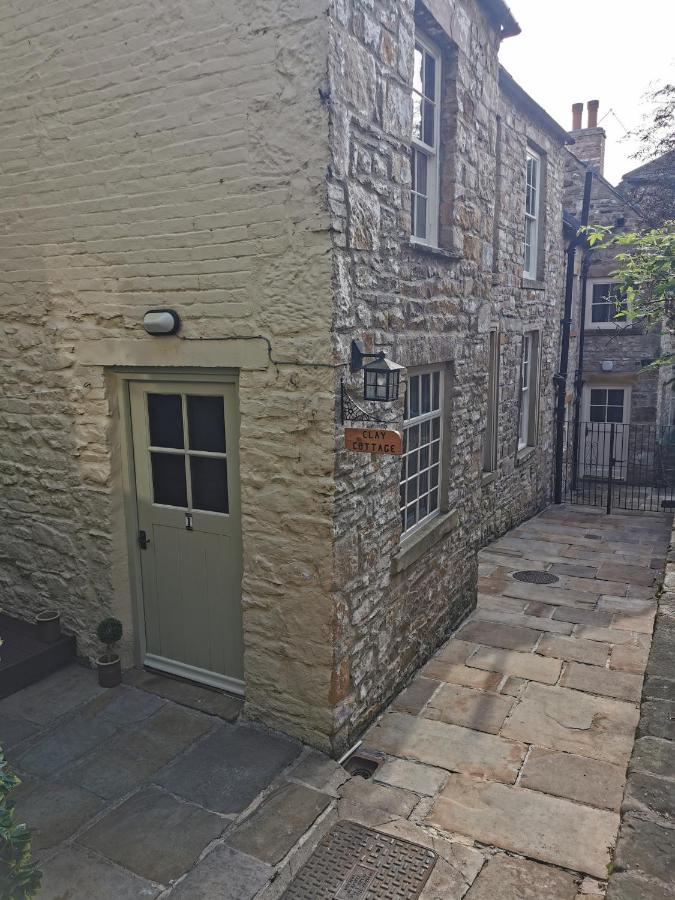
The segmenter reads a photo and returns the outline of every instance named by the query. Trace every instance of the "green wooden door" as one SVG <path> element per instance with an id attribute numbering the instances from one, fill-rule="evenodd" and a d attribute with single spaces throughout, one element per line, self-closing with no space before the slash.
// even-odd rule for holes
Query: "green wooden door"
<path id="1" fill-rule="evenodd" d="M 243 694 L 243 647 L 241 601 L 241 544 L 238 455 L 238 410 L 235 384 L 131 382 L 130 390 L 145 631 L 145 665 Z"/>

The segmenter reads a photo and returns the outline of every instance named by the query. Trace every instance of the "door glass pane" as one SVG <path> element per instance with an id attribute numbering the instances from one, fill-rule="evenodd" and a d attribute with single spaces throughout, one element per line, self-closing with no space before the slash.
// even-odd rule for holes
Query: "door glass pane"
<path id="1" fill-rule="evenodd" d="M 185 457 L 181 455 L 152 452 L 151 459 L 154 503 L 183 507 L 187 507 L 187 495 L 185 471 Z"/>
<path id="2" fill-rule="evenodd" d="M 150 439 L 151 446 L 175 448 L 184 448 L 183 422 L 180 395 L 168 394 L 155 394 L 149 393 L 147 396 Z"/>
<path id="3" fill-rule="evenodd" d="M 217 452 L 225 452 L 225 436 L 224 405 L 223 398 L 219 396 L 187 396 L 187 405 L 189 443 L 190 449 Z"/>
<path id="4" fill-rule="evenodd" d="M 193 508 L 203 510 L 224 513 L 229 512 L 227 481 L 227 465 L 225 459 L 191 456 L 190 459 Z"/>

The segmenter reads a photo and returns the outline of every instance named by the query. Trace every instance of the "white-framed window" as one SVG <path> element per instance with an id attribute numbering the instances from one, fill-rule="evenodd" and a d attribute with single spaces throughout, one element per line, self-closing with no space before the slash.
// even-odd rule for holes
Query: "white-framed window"
<path id="1" fill-rule="evenodd" d="M 499 333 L 496 329 L 489 333 L 488 358 L 487 413 L 485 433 L 483 447 L 483 473 L 493 472 L 496 468 L 498 453 L 498 422 L 500 354 Z"/>
<path id="2" fill-rule="evenodd" d="M 607 279 L 587 279 L 587 285 L 585 319 L 585 328 L 614 329 L 626 321 L 622 318 L 616 319 L 616 315 L 623 309 L 622 293 L 620 284 Z"/>
<path id="3" fill-rule="evenodd" d="M 524 268 L 523 273 L 524 277 L 533 280 L 537 280 L 538 263 L 539 214 L 540 206 L 541 157 L 532 150 L 528 149 L 526 160 L 525 228 L 524 241 Z"/>
<path id="4" fill-rule="evenodd" d="M 525 332 L 522 341 L 520 384 L 520 402 L 518 432 L 518 449 L 521 450 L 536 443 L 536 422 L 538 403 L 538 369 L 539 333 L 535 331 Z"/>
<path id="5" fill-rule="evenodd" d="M 412 97 L 413 112 L 411 158 L 412 183 L 411 194 L 411 239 L 416 242 L 436 246 L 438 241 L 440 110 L 441 61 L 439 51 L 424 38 L 418 35 L 415 40 Z"/>
<path id="6" fill-rule="evenodd" d="M 400 507 L 402 527 L 402 536 L 409 534 L 426 522 L 439 514 L 441 503 L 441 466 L 443 446 L 443 435 L 444 373 L 441 366 L 409 370 L 405 402 L 402 466 L 400 484 Z"/>

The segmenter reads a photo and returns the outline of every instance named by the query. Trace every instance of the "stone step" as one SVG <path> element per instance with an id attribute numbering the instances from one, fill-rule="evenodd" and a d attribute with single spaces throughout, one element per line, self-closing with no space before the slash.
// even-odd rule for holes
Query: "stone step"
<path id="1" fill-rule="evenodd" d="M 0 635 L 4 642 L 0 651 L 0 699 L 8 696 L 44 678 L 53 672 L 74 661 L 76 656 L 76 646 L 75 637 L 71 635 L 64 635 L 53 643 L 44 643 L 38 639 L 37 626 L 31 623 L 16 619 L 0 613 Z"/>

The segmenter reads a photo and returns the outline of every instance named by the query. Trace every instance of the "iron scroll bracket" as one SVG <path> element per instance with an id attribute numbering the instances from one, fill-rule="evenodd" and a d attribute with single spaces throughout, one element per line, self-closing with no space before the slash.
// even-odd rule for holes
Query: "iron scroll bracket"
<path id="1" fill-rule="evenodd" d="M 341 383 L 341 424 L 343 425 L 347 422 L 355 422 L 370 423 L 386 425 L 391 424 L 387 420 L 370 415 L 354 401 L 349 394 L 343 380 Z"/>

